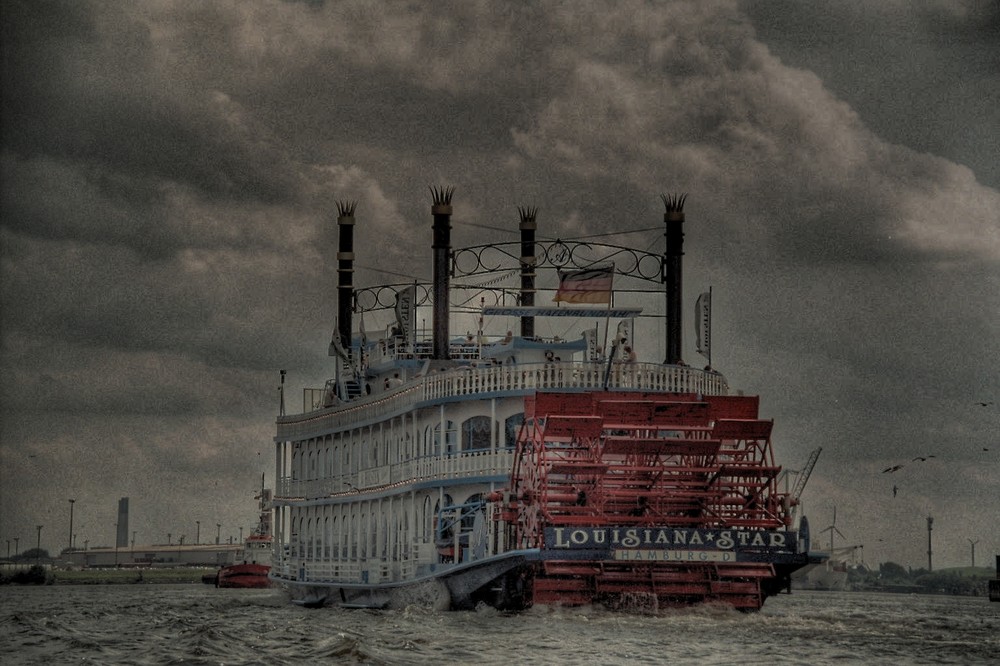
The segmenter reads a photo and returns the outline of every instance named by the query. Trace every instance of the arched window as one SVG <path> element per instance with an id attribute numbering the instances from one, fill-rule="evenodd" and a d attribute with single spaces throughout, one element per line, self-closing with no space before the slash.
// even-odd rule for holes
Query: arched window
<path id="1" fill-rule="evenodd" d="M 332 506 L 331 531 L 331 558 L 335 560 L 340 558 L 340 534 L 341 530 L 340 513 L 340 506 Z"/>
<path id="2" fill-rule="evenodd" d="M 343 504 L 339 510 L 339 519 L 334 526 L 337 533 L 338 545 L 338 557 L 345 560 L 348 556 L 347 548 L 348 530 L 348 522 Z"/>
<path id="3" fill-rule="evenodd" d="M 461 450 L 465 451 L 470 450 L 474 450 L 489 449 L 491 442 L 491 433 L 492 419 L 487 416 L 474 416 L 463 422 L 461 432 Z"/>
<path id="4" fill-rule="evenodd" d="M 300 516 L 296 519 L 292 518 L 292 546 L 293 556 L 301 557 L 304 553 L 303 543 L 304 541 L 304 517 Z"/>
<path id="5" fill-rule="evenodd" d="M 401 550 L 400 554 L 400 558 L 404 560 L 409 558 L 409 543 L 410 539 L 409 522 L 409 512 L 407 511 L 401 515 L 401 522 L 400 531 L 397 542 L 400 546 Z"/>
<path id="6" fill-rule="evenodd" d="M 439 440 L 434 434 L 435 429 L 429 425 L 425 429 L 424 435 L 425 447 L 425 455 L 440 455 Z"/>
<path id="7" fill-rule="evenodd" d="M 518 433 L 524 421 L 524 413 L 519 413 L 513 415 L 506 419 L 505 424 L 505 446 L 508 448 L 515 448 L 516 446 Z"/>
<path id="8" fill-rule="evenodd" d="M 362 560 L 366 559 L 368 556 L 368 534 L 369 530 L 368 519 L 368 515 L 366 512 L 362 512 L 360 516 L 359 525 L 359 532 L 357 537 L 361 550 L 359 555 Z"/>
<path id="9" fill-rule="evenodd" d="M 450 455 L 456 453 L 458 449 L 458 435 L 455 423 L 449 420 L 446 423 L 446 431 L 443 443 L 442 442 L 440 423 L 434 427 L 434 454 L 439 455 L 443 454 Z"/>
<path id="10" fill-rule="evenodd" d="M 387 515 L 382 514 L 381 528 L 379 532 L 378 553 L 380 559 L 384 561 L 387 560 L 389 555 L 388 548 L 391 537 L 389 530 Z"/>
<path id="11" fill-rule="evenodd" d="M 429 495 L 424 497 L 422 516 L 422 524 L 420 530 L 421 537 L 425 542 L 433 540 L 433 534 L 431 533 L 432 527 L 431 500 Z"/>
<path id="12" fill-rule="evenodd" d="M 330 560 L 331 556 L 332 533 L 331 528 L 331 519 L 328 515 L 324 517 L 323 555 L 324 560 Z M 329 508 L 328 507 L 323 510 L 328 512 Z"/>
<path id="13" fill-rule="evenodd" d="M 446 541 L 454 536 L 454 529 L 451 524 L 452 516 L 448 511 L 443 517 L 444 522 L 439 524 L 442 519 L 441 510 L 453 506 L 453 498 L 448 494 L 444 494 L 443 499 L 436 502 L 434 512 L 434 539 L 438 539 L 439 535 L 442 539 Z"/>
<path id="14" fill-rule="evenodd" d="M 475 517 L 475 512 L 484 510 L 485 504 L 482 493 L 476 493 L 469 497 L 465 503 L 469 508 L 465 509 L 462 518 L 462 527 L 463 531 L 468 531 L 472 529 Z M 478 504 L 483 506 L 481 508 L 475 509 L 471 507 Z"/>
<path id="15" fill-rule="evenodd" d="M 357 518 L 353 511 L 353 504 L 351 507 L 352 510 L 350 518 L 350 529 L 348 541 L 350 553 L 349 557 L 354 560 L 358 555 L 358 543 L 359 539 Z"/>

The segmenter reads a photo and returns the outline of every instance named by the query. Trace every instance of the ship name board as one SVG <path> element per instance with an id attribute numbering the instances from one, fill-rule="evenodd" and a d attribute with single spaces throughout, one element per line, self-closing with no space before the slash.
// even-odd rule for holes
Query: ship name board
<path id="1" fill-rule="evenodd" d="M 731 562 L 736 560 L 736 554 L 730 551 L 694 550 L 639 549 L 616 549 L 612 551 L 613 559 L 623 561 L 658 561 L 681 562 Z"/>
<path id="2" fill-rule="evenodd" d="M 681 546 L 686 550 L 703 551 L 725 551 L 748 550 L 772 552 L 795 552 L 797 537 L 796 532 L 781 530 L 707 529 L 656 527 L 548 527 L 545 531 L 545 547 L 549 549 L 582 549 L 595 550 L 644 549 L 669 550 Z"/>

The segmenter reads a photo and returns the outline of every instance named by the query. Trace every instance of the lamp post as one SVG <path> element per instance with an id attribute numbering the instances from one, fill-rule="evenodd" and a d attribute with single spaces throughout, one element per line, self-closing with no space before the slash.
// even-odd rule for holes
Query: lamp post
<path id="1" fill-rule="evenodd" d="M 15 537 L 14 539 L 15 545 L 15 556 L 19 555 L 19 537 Z"/>
<path id="2" fill-rule="evenodd" d="M 928 562 L 928 571 L 933 571 L 932 564 L 932 532 L 933 518 L 929 515 L 927 518 L 927 538 L 928 548 L 927 552 Z"/>
<path id="3" fill-rule="evenodd" d="M 975 546 L 978 542 L 978 540 L 973 541 L 970 537 L 968 540 L 971 545 L 971 565 L 974 569 L 975 565 Z"/>
<path id="4" fill-rule="evenodd" d="M 172 533 L 168 533 L 168 545 L 172 545 Z"/>
<path id="5" fill-rule="evenodd" d="M 240 526 L 239 529 L 239 542 L 242 543 L 243 541 L 243 526 Z"/>
<path id="6" fill-rule="evenodd" d="M 41 553 L 40 544 L 40 536 L 43 525 L 37 525 L 37 532 L 36 555 L 36 564 L 40 563 L 40 551 Z"/>
<path id="7" fill-rule="evenodd" d="M 118 541 L 117 537 L 118 533 L 117 531 L 118 523 L 114 523 L 115 537 L 115 551 L 114 549 L 115 557 L 115 567 L 118 568 Z"/>
<path id="8" fill-rule="evenodd" d="M 196 521 L 196 545 L 200 545 L 200 521 Z"/>
<path id="9" fill-rule="evenodd" d="M 69 549 L 72 550 L 73 548 L 73 520 L 75 499 L 69 499 L 70 509 L 69 545 Z"/>
<path id="10" fill-rule="evenodd" d="M 216 546 L 220 544 L 221 524 L 217 524 L 217 534 L 215 542 Z"/>

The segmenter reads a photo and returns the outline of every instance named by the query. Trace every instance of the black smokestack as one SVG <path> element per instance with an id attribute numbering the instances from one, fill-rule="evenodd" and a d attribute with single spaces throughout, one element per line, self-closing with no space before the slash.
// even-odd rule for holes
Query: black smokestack
<path id="1" fill-rule="evenodd" d="M 450 220 L 452 212 L 451 201 L 454 187 L 439 188 L 431 187 L 433 202 L 432 206 L 433 226 L 433 359 L 449 359 L 449 262 L 451 258 L 450 231 Z"/>
<path id="2" fill-rule="evenodd" d="M 353 244 L 354 224 L 354 214 L 357 202 L 337 201 L 338 215 L 337 221 L 339 233 L 337 258 L 338 264 L 338 283 L 337 287 L 338 301 L 337 317 L 339 338 L 344 350 L 351 350 L 353 295 L 353 274 L 354 252 Z"/>
<path id="3" fill-rule="evenodd" d="M 517 207 L 520 217 L 520 225 L 521 255 L 520 259 L 521 271 L 521 279 L 520 302 L 522 306 L 531 307 L 535 305 L 535 267 L 536 263 L 535 250 L 536 217 L 537 209 Z M 534 336 L 534 316 L 521 316 L 521 336 L 526 338 Z"/>
<path id="4" fill-rule="evenodd" d="M 666 298 L 666 364 L 679 364 L 682 360 L 681 352 L 682 330 L 682 273 L 684 206 L 687 194 L 678 195 L 661 195 L 666 209 L 664 216 L 666 247 L 664 257 L 664 275 Z"/>

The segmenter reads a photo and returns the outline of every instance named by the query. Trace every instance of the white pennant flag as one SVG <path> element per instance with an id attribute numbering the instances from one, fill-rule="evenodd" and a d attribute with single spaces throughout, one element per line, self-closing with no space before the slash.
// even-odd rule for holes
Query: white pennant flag
<path id="1" fill-rule="evenodd" d="M 415 341 L 416 333 L 416 312 L 417 294 L 416 285 L 411 285 L 396 294 L 395 312 L 399 334 L 403 337 L 405 346 Z"/>
<path id="2" fill-rule="evenodd" d="M 697 351 L 704 356 L 711 362 L 711 290 L 701 293 L 696 302 L 695 323 L 696 330 Z"/>

